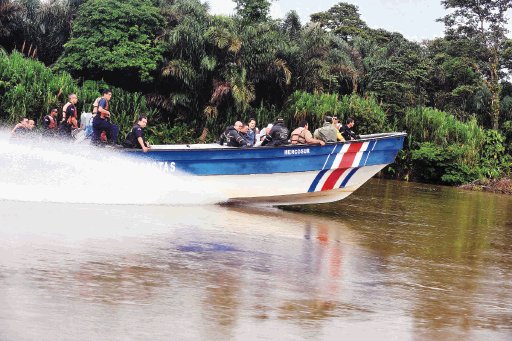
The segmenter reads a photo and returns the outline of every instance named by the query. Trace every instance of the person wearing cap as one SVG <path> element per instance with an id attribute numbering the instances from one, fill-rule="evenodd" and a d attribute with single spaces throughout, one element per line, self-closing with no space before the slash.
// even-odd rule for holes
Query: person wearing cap
<path id="1" fill-rule="evenodd" d="M 49 111 L 51 112 L 43 118 L 43 130 L 42 135 L 48 137 L 55 137 L 58 131 L 58 121 L 57 123 L 58 110 L 57 108 L 53 108 Z"/>
<path id="2" fill-rule="evenodd" d="M 326 115 L 324 121 L 324 123 L 322 127 L 315 130 L 314 135 L 313 133 L 314 138 L 321 140 L 327 143 L 333 143 L 337 142 L 338 138 L 337 137 L 338 130 L 333 126 L 333 121 L 331 116 Z"/>
<path id="3" fill-rule="evenodd" d="M 265 137 L 261 145 L 263 146 L 267 145 L 268 146 L 278 146 L 283 145 L 288 143 L 288 139 L 289 131 L 287 127 L 285 126 L 283 118 L 279 117 L 273 125 L 273 126 L 269 133 Z"/>

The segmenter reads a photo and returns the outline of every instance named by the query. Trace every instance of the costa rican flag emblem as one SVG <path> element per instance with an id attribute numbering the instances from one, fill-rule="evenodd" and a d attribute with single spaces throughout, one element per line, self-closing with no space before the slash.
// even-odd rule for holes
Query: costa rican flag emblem
<path id="1" fill-rule="evenodd" d="M 345 187 L 352 176 L 356 173 L 358 169 L 366 164 L 369 154 L 375 147 L 377 141 L 372 141 L 370 142 L 362 142 L 346 143 L 342 145 L 336 145 L 333 150 L 328 156 L 325 162 L 323 169 L 319 172 L 310 186 L 308 192 L 325 191 Z"/>

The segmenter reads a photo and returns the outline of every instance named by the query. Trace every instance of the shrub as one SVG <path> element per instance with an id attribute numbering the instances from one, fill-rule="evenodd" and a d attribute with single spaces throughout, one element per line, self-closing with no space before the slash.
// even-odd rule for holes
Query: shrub
<path id="1" fill-rule="evenodd" d="M 349 117 L 355 118 L 356 126 L 356 130 L 361 134 L 378 133 L 390 128 L 386 123 L 386 115 L 376 100 L 372 97 L 364 98 L 354 94 L 340 97 L 336 94 L 327 94 L 323 93 L 315 94 L 300 91 L 296 91 L 289 98 L 285 113 L 294 118 L 295 124 L 302 119 L 307 119 L 313 128 L 321 126 L 324 118 L 327 113 L 338 116 L 342 122 Z"/>

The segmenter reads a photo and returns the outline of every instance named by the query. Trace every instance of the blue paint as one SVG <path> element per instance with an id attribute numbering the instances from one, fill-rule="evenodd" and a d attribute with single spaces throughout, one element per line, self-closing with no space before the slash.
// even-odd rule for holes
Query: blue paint
<path id="1" fill-rule="evenodd" d="M 232 148 L 192 149 L 156 150 L 146 153 L 136 150 L 124 151 L 136 157 L 159 163 L 174 163 L 176 171 L 181 171 L 196 175 L 238 175 L 284 173 L 312 171 L 319 171 L 331 168 L 336 156 L 342 149 L 343 145 L 352 142 L 344 142 L 335 144 L 328 144 L 324 146 L 302 145 L 294 145 L 275 147 L 262 147 L 242 149 Z M 395 156 L 402 147 L 405 136 L 390 136 L 369 141 L 368 149 L 362 154 L 361 163 L 366 162 L 365 166 L 388 164 L 394 161 Z"/>

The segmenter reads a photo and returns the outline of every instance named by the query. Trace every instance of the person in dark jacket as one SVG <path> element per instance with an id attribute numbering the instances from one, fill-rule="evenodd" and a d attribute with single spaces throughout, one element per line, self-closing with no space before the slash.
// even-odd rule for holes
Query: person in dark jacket
<path id="1" fill-rule="evenodd" d="M 288 143 L 288 139 L 289 131 L 287 127 L 286 127 L 282 118 L 278 118 L 272 127 L 270 131 L 265 137 L 261 145 L 263 146 L 267 145 L 268 146 L 278 146 L 283 145 Z"/>
<path id="2" fill-rule="evenodd" d="M 358 137 L 352 130 L 352 129 L 355 124 L 354 120 L 353 119 L 349 117 L 346 121 L 346 124 L 341 127 L 340 130 L 341 133 L 345 140 L 354 140 L 358 138 Z"/>
<path id="3" fill-rule="evenodd" d="M 234 126 L 229 126 L 224 132 L 221 136 L 219 143 L 223 146 L 225 141 L 227 146 L 236 147 L 240 147 L 244 148 L 249 146 L 245 139 L 240 133 L 243 127 L 243 123 L 241 121 L 237 121 Z"/>
<path id="4" fill-rule="evenodd" d="M 58 121 L 57 123 L 58 112 L 57 108 L 53 108 L 49 111 L 51 112 L 43 118 L 43 130 L 42 135 L 48 137 L 54 137 L 57 135 L 58 129 Z"/>
<path id="5" fill-rule="evenodd" d="M 112 96 L 112 91 L 109 89 L 103 89 L 103 95 L 98 105 L 98 113 L 94 118 L 92 122 L 92 128 L 93 130 L 91 138 L 91 143 L 97 145 L 101 145 L 106 142 L 116 146 L 119 130 L 117 125 L 110 122 L 111 113 L 109 110 L 109 102 Z"/>
<path id="6" fill-rule="evenodd" d="M 137 122 L 127 136 L 123 146 L 127 148 L 136 148 L 141 149 L 145 152 L 148 152 L 150 147 L 149 143 L 145 139 L 143 134 L 143 130 L 147 125 L 147 116 L 140 116 Z"/>

